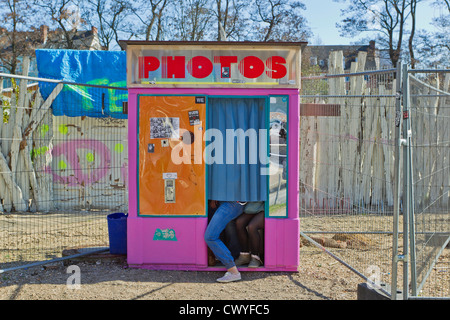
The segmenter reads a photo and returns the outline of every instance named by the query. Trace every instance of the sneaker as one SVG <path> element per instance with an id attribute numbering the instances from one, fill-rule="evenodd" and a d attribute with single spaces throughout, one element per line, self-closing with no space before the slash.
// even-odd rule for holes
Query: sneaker
<path id="1" fill-rule="evenodd" d="M 262 262 L 260 258 L 258 257 L 260 256 L 252 255 L 251 256 L 251 260 L 248 266 L 250 268 L 256 268 L 262 265 Z"/>
<path id="2" fill-rule="evenodd" d="M 249 253 L 245 254 L 241 253 L 239 257 L 235 260 L 235 265 L 237 266 L 241 266 L 249 263 L 251 259 L 251 255 Z"/>
<path id="3" fill-rule="evenodd" d="M 217 279 L 217 283 L 218 282 L 224 283 L 237 281 L 241 280 L 241 276 L 240 273 L 234 274 L 230 272 L 226 272 L 224 276 L 220 278 Z"/>

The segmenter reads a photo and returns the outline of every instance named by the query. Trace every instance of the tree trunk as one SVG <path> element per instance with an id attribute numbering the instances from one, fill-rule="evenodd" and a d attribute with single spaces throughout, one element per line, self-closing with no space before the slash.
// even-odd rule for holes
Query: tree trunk
<path id="1" fill-rule="evenodd" d="M 415 34 L 416 22 L 416 10 L 417 0 L 412 0 L 410 6 L 411 4 L 411 30 L 409 40 L 409 49 L 411 64 L 411 68 L 415 70 L 416 62 L 414 55 L 414 51 L 413 42 Z"/>
<path id="2" fill-rule="evenodd" d="M 42 171 L 43 167 L 39 167 L 34 164 L 31 155 L 33 151 L 33 133 L 49 110 L 53 101 L 62 90 L 64 84 L 58 84 L 46 101 L 41 100 L 37 90 L 34 106 L 30 109 L 30 103 L 32 96 L 28 91 L 26 79 L 20 80 L 19 93 L 16 89 L 11 92 L 9 119 L 7 123 L 3 123 L 3 113 L 2 116 L 2 124 L 0 130 L 0 197 L 3 202 L 0 207 L 0 211 L 12 212 L 12 210 L 19 211 L 34 211 L 48 208 L 51 203 L 51 199 L 42 200 L 41 194 L 46 194 L 45 187 L 39 181 L 42 177 L 40 170 Z M 29 57 L 24 57 L 23 62 L 23 75 L 28 76 L 29 61 Z"/>

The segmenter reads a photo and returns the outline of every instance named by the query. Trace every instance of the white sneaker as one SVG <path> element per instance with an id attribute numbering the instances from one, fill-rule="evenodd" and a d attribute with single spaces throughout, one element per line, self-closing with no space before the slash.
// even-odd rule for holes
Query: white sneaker
<path id="1" fill-rule="evenodd" d="M 241 280 L 241 275 L 240 273 L 234 274 L 230 272 L 226 272 L 224 276 L 220 278 L 217 279 L 217 283 L 218 282 L 224 283 L 237 281 Z"/>

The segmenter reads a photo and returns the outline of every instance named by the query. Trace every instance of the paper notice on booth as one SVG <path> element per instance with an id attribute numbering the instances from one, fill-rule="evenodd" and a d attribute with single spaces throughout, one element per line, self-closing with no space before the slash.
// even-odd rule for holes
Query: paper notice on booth
<path id="1" fill-rule="evenodd" d="M 201 123 L 200 119 L 199 112 L 198 110 L 191 110 L 193 111 L 188 111 L 189 121 L 191 126 L 198 125 Z"/>
<path id="2" fill-rule="evenodd" d="M 180 119 L 176 117 L 163 117 L 159 118 L 150 118 L 150 139 L 178 139 L 179 135 Z"/>
<path id="3" fill-rule="evenodd" d="M 163 173 L 163 179 L 177 179 L 177 174 L 176 172 L 174 173 Z"/>

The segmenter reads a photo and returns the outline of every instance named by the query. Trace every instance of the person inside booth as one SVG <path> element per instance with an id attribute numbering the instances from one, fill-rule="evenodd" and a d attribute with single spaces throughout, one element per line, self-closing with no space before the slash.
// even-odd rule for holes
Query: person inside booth
<path id="1" fill-rule="evenodd" d="M 214 133 L 207 139 L 214 148 L 210 147 L 208 142 L 206 148 L 212 151 L 210 155 L 207 168 L 208 172 L 208 198 L 219 201 L 219 206 L 209 222 L 204 237 L 206 243 L 217 259 L 226 267 L 227 271 L 223 277 L 216 280 L 220 282 L 229 282 L 241 280 L 241 276 L 234 261 L 240 257 L 233 256 L 230 250 L 220 238 L 221 234 L 230 223 L 237 222 L 237 218 L 243 214 L 247 204 L 259 201 L 265 202 L 267 195 L 267 178 L 265 174 L 267 166 L 266 152 L 267 139 L 260 135 L 266 127 L 265 118 L 266 99 L 257 97 L 209 97 L 208 102 L 210 111 L 208 115 L 208 129 L 214 129 Z M 239 236 L 235 235 L 235 239 L 239 240 Z M 256 260 L 251 264 L 256 266 Z M 260 256 L 258 251 L 255 256 Z M 220 147 L 222 142 L 224 148 Z"/>
<path id="2" fill-rule="evenodd" d="M 261 258 L 263 251 L 264 253 L 263 242 L 263 238 L 260 233 L 264 226 L 265 217 L 264 212 L 264 201 L 260 201 L 256 202 L 251 202 L 247 203 L 244 209 L 244 213 L 239 216 L 236 220 L 236 228 L 241 250 L 239 257 L 235 260 L 235 264 L 239 266 L 248 264 L 248 267 L 253 268 L 257 268 L 263 264 Z"/>
<path id="3" fill-rule="evenodd" d="M 219 282 L 228 282 L 237 281 L 241 279 L 237 266 L 248 265 L 249 268 L 256 268 L 262 265 L 261 255 L 263 251 L 263 237 L 261 237 L 260 230 L 264 229 L 264 201 L 252 202 L 245 203 L 236 201 L 225 202 L 209 201 L 209 206 L 213 210 L 205 235 L 205 240 L 211 253 L 224 264 L 227 269 L 225 276 L 216 280 Z M 236 260 L 236 252 L 240 253 Z"/>
<path id="4" fill-rule="evenodd" d="M 217 279 L 218 282 L 232 282 L 241 280 L 241 275 L 237 268 L 233 257 L 230 250 L 224 243 L 220 237 L 222 233 L 230 222 L 231 222 L 243 213 L 245 202 L 244 203 L 237 201 L 222 201 L 210 221 L 205 232 L 204 238 L 209 248 L 217 259 L 224 265 L 227 271 L 223 277 Z"/>
<path id="5" fill-rule="evenodd" d="M 224 230 L 220 235 L 220 238 L 230 251 L 234 259 L 236 259 L 240 256 L 241 248 L 239 241 L 237 233 L 236 222 L 236 218 L 227 224 Z M 208 200 L 208 224 L 211 220 L 211 219 L 219 207 L 221 202 L 213 200 Z M 208 246 L 208 266 L 214 266 L 217 264 L 217 260 L 214 254 Z"/>

